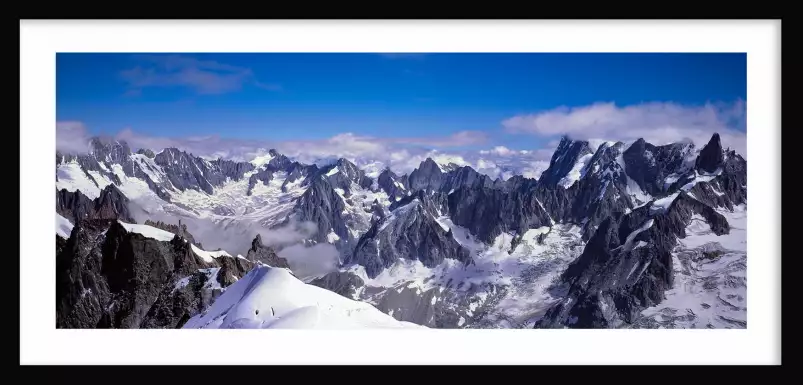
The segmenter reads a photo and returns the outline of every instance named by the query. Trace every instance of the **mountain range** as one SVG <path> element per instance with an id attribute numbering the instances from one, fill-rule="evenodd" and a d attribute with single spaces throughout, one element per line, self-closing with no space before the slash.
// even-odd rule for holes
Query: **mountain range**
<path id="1" fill-rule="evenodd" d="M 132 150 L 125 142 L 93 137 L 85 154 L 56 153 L 56 230 L 57 328 L 272 328 L 281 327 L 580 328 L 746 328 L 746 159 L 723 145 L 716 133 L 702 147 L 687 140 L 657 146 L 640 139 L 631 143 L 605 142 L 597 146 L 564 136 L 538 179 L 518 175 L 496 180 L 469 167 L 427 159 L 411 172 L 401 175 L 388 168 L 367 172 L 343 157 L 324 164 L 303 164 L 272 149 L 248 162 L 202 158 L 175 148 Z"/>

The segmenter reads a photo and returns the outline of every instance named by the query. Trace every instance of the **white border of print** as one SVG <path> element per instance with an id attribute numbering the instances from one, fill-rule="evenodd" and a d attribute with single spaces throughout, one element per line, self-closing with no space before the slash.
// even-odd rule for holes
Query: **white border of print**
<path id="1" fill-rule="evenodd" d="M 780 22 L 758 21 L 321 21 L 114 21 L 21 21 L 21 245 L 20 363 L 97 364 L 128 363 L 157 364 L 295 364 L 318 363 L 505 364 L 664 363 L 713 364 L 780 363 Z M 748 262 L 748 328 L 744 330 L 521 330 L 336 331 L 157 330 L 56 330 L 55 325 L 53 243 L 41 241 L 45 224 L 53 220 L 52 150 L 55 146 L 55 52 L 101 52 L 105 51 L 128 52 L 348 51 L 371 52 L 636 52 L 747 52 L 749 185 Z"/>

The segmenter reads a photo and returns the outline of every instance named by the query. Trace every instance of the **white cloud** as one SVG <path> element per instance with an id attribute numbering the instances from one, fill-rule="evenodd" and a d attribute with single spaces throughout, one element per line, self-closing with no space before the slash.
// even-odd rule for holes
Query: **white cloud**
<path id="1" fill-rule="evenodd" d="M 325 243 L 320 243 L 309 247 L 298 244 L 287 247 L 279 251 L 278 255 L 283 258 L 287 259 L 289 265 L 294 274 L 301 279 L 320 276 L 335 270 L 339 263 L 339 253 L 333 245 Z"/>
<path id="2" fill-rule="evenodd" d="M 56 149 L 64 153 L 83 153 L 89 150 L 90 137 L 84 124 L 80 122 L 70 121 L 56 122 Z"/>
<path id="3" fill-rule="evenodd" d="M 458 153 L 444 153 L 433 149 L 463 146 L 485 142 L 487 137 L 486 133 L 474 131 L 461 131 L 447 136 L 419 137 L 381 138 L 358 135 L 351 133 L 342 133 L 326 139 L 277 141 L 222 138 L 216 135 L 192 137 L 163 137 L 143 135 L 130 128 L 126 128 L 114 135 L 115 139 L 127 142 L 133 151 L 143 148 L 150 149 L 157 153 L 168 147 L 174 147 L 200 157 L 212 159 L 222 158 L 238 161 L 249 161 L 258 156 L 263 155 L 270 149 L 274 149 L 287 156 L 304 163 L 326 164 L 339 158 L 347 158 L 359 166 L 378 162 L 391 167 L 394 171 L 402 173 L 410 172 L 429 156 L 434 156 L 463 165 L 471 164 L 461 159 Z M 57 139 L 67 152 L 86 152 L 89 138 L 86 128 L 79 122 L 58 122 Z"/>
<path id="4" fill-rule="evenodd" d="M 745 119 L 745 103 L 741 101 L 728 104 L 717 104 L 709 103 L 702 106 L 686 106 L 674 103 L 655 102 L 621 107 L 611 103 L 597 103 L 586 106 L 570 108 L 564 107 L 529 115 L 518 115 L 505 120 L 501 123 L 509 133 L 527 133 L 542 136 L 552 136 L 566 134 L 575 139 L 594 139 L 630 141 L 641 138 L 655 145 L 660 145 L 679 141 L 685 138 L 691 139 L 699 146 L 704 145 L 715 132 L 719 132 L 724 146 L 733 148 L 742 155 L 746 155 L 746 134 L 738 129 L 744 129 Z"/>
<path id="5" fill-rule="evenodd" d="M 518 151 L 511 150 L 504 146 L 497 146 L 490 150 L 481 150 L 480 153 L 483 154 L 489 154 L 503 156 L 508 156 L 516 154 L 526 154 L 529 152 L 524 150 Z"/>
<path id="6" fill-rule="evenodd" d="M 668 103 L 652 103 L 622 107 L 609 103 L 599 103 L 584 107 L 556 109 L 536 114 L 515 116 L 502 122 L 507 131 L 542 136 L 548 141 L 545 148 L 520 150 L 499 146 L 479 151 L 462 149 L 463 146 L 485 143 L 490 139 L 485 132 L 463 131 L 444 136 L 380 138 L 350 133 L 342 133 L 326 139 L 277 141 L 234 139 L 209 136 L 174 138 L 143 135 L 131 129 L 123 129 L 115 137 L 128 142 L 132 149 L 147 148 L 158 152 L 167 147 L 175 147 L 201 157 L 248 161 L 273 149 L 303 163 L 328 163 L 342 157 L 351 160 L 360 167 L 369 166 L 373 173 L 387 166 L 398 174 L 409 173 L 429 156 L 441 164 L 453 163 L 470 166 L 492 178 L 507 178 L 516 174 L 537 178 L 547 166 L 557 144 L 556 135 L 565 134 L 597 144 L 605 140 L 620 140 L 629 142 L 641 137 L 651 143 L 658 145 L 690 138 L 699 146 L 704 145 L 714 132 L 719 132 L 724 146 L 733 148 L 745 156 L 745 133 L 730 128 L 744 123 L 744 103 L 739 102 L 729 105 L 708 104 L 700 107 L 691 107 Z M 87 149 L 88 136 L 86 128 L 79 122 L 58 122 L 57 127 L 58 148 L 69 153 Z"/>

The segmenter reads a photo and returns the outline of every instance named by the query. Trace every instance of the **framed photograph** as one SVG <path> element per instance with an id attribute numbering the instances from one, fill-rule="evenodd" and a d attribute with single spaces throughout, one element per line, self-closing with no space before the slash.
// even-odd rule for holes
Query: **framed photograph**
<path id="1" fill-rule="evenodd" d="M 646 364 L 776 364 L 780 362 L 780 22 L 768 21 L 431 21 L 174 21 L 169 22 L 21 21 L 21 363 L 252 364 Z M 56 246 L 44 241 L 53 216 L 55 208 Z"/>

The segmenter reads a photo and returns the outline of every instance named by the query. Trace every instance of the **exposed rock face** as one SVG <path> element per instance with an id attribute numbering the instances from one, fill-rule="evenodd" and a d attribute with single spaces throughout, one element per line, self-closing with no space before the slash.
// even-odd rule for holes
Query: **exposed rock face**
<path id="1" fill-rule="evenodd" d="M 708 173 L 713 173 L 720 167 L 724 161 L 723 150 L 722 148 L 719 134 L 715 133 L 707 144 L 701 150 L 696 162 L 697 168 Z"/>
<path id="2" fill-rule="evenodd" d="M 94 218 L 99 219 L 118 219 L 132 223 L 135 221 L 129 211 L 128 206 L 129 200 L 117 187 L 112 184 L 107 186 L 102 190 L 100 195 L 94 202 L 94 210 L 95 214 Z"/>
<path id="3" fill-rule="evenodd" d="M 210 265 L 192 253 L 189 242 L 177 236 L 171 242 L 161 242 L 136 233 L 129 233 L 117 221 L 95 220 L 84 220 L 76 223 L 72 233 L 61 253 L 57 254 L 56 327 L 61 328 L 143 328 L 147 327 L 172 328 L 179 327 L 191 317 L 201 311 L 213 298 L 208 287 L 221 287 L 229 281 L 209 282 L 212 275 L 226 269 L 228 275 L 240 277 L 254 266 L 246 261 L 223 261 L 230 258 L 220 258 L 224 264 L 223 268 L 216 262 Z"/>
<path id="4" fill-rule="evenodd" d="M 368 276 L 372 278 L 401 258 L 418 260 L 428 267 L 435 267 L 448 258 L 467 263 L 471 260 L 468 250 L 462 247 L 454 238 L 450 230 L 445 229 L 436 221 L 433 210 L 434 203 L 416 197 L 408 203 L 393 210 L 389 216 L 380 223 L 375 223 L 359 240 L 351 256 L 345 264 L 356 263 L 364 266 Z"/>
<path id="5" fill-rule="evenodd" d="M 577 163 L 583 156 L 591 155 L 593 153 L 587 141 L 576 141 L 570 140 L 567 136 L 563 136 L 559 144 L 550 161 L 550 166 L 544 171 L 539 179 L 540 183 L 551 186 L 556 185 L 565 177 L 567 176 Z"/>
<path id="6" fill-rule="evenodd" d="M 361 188 L 368 189 L 372 186 L 374 180 L 365 175 L 364 171 L 360 170 L 356 165 L 344 158 L 340 158 L 336 163 L 327 166 L 320 169 L 318 173 L 327 179 L 332 187 L 344 190 L 344 196 L 349 197 L 352 192 L 352 182 Z"/>
<path id="7" fill-rule="evenodd" d="M 686 141 L 660 146 L 655 146 L 646 142 L 641 137 L 623 152 L 623 158 L 627 174 L 635 181 L 642 190 L 651 195 L 658 196 L 666 193 L 668 185 L 667 178 L 674 175 L 679 176 L 685 174 L 694 167 L 694 143 Z"/>
<path id="8" fill-rule="evenodd" d="M 567 194 L 571 198 L 567 212 L 569 216 L 561 219 L 580 224 L 584 227 L 585 240 L 589 238 L 602 220 L 617 212 L 625 212 L 634 206 L 627 192 L 627 178 L 624 169 L 616 159 L 622 155 L 623 142 L 612 143 L 608 142 L 601 145 L 587 164 L 584 177 L 568 189 Z"/>
<path id="9" fill-rule="evenodd" d="M 392 202 L 399 198 L 406 196 L 408 189 L 401 178 L 399 177 L 388 168 L 387 168 L 378 176 L 377 183 L 379 188 L 387 194 Z"/>
<path id="10" fill-rule="evenodd" d="M 249 183 L 246 195 L 251 195 L 255 186 L 259 181 L 266 185 L 273 179 L 274 171 L 273 169 L 266 167 L 253 174 L 249 178 Z"/>
<path id="11" fill-rule="evenodd" d="M 327 289 L 347 298 L 358 300 L 359 298 L 359 290 L 363 288 L 364 282 L 360 277 L 352 273 L 348 272 L 335 271 L 313 280 L 309 283 L 316 286 Z"/>
<path id="12" fill-rule="evenodd" d="M 58 235 L 56 235 L 56 255 L 59 256 L 66 246 L 67 242 L 67 240 Z"/>
<path id="13" fill-rule="evenodd" d="M 309 175 L 310 168 L 297 162 L 293 162 L 284 155 L 279 153 L 272 148 L 269 152 L 271 158 L 267 163 L 263 165 L 254 173 L 249 178 L 249 183 L 247 195 L 251 195 L 256 184 L 260 182 L 266 185 L 274 178 L 274 174 L 280 172 L 286 172 L 287 176 L 281 190 L 285 191 L 285 187 L 287 183 L 292 183 L 300 178 Z M 318 168 L 313 166 L 312 172 Z"/>
<path id="14" fill-rule="evenodd" d="M 298 162 L 292 162 L 286 169 L 288 174 L 281 188 L 285 193 L 287 190 L 287 185 L 309 177 L 311 175 L 317 174 L 319 170 L 317 165 L 304 165 Z"/>
<path id="15" fill-rule="evenodd" d="M 255 167 L 250 163 L 217 159 L 210 162 L 174 148 L 168 148 L 156 155 L 150 149 L 139 149 L 134 155 L 126 142 L 97 137 L 92 139 L 88 154 L 64 154 L 57 152 L 57 165 L 69 162 L 77 162 L 89 180 L 99 187 L 101 186 L 90 171 L 95 172 L 107 178 L 115 184 L 120 185 L 121 181 L 117 173 L 121 172 L 127 177 L 142 179 L 161 199 L 170 202 L 170 191 L 192 189 L 212 193 L 214 188 L 228 180 L 240 180 L 246 172 L 252 171 Z"/>
<path id="16" fill-rule="evenodd" d="M 180 218 L 178 221 L 178 225 L 170 224 L 160 221 L 156 221 L 146 220 L 143 224 L 150 226 L 161 229 L 166 231 L 177 235 L 202 248 L 199 243 L 196 243 L 195 238 L 188 232 L 186 224 L 182 224 Z"/>
<path id="17" fill-rule="evenodd" d="M 694 214 L 701 215 L 717 235 L 729 232 L 727 220 L 712 208 L 690 197 L 684 193 L 680 193 L 665 211 L 650 204 L 639 208 L 626 215 L 618 213 L 604 220 L 589 241 L 582 255 L 566 269 L 561 278 L 568 288 L 566 299 L 549 310 L 535 327 L 605 328 L 617 327 L 634 321 L 641 310 L 656 304 L 664 299 L 664 292 L 672 287 L 673 277 L 671 253 L 679 238 L 685 237 L 685 230 Z"/>
<path id="18" fill-rule="evenodd" d="M 94 214 L 94 201 L 85 196 L 79 189 L 74 192 L 70 192 L 63 188 L 61 191 L 56 190 L 56 212 L 60 215 L 68 219 L 73 223 L 80 219 L 89 218 L 90 214 Z"/>
<path id="19" fill-rule="evenodd" d="M 286 259 L 279 257 L 271 247 L 264 246 L 261 237 L 258 233 L 252 243 L 251 248 L 247 251 L 246 259 L 252 262 L 266 264 L 272 267 L 276 267 L 289 268 L 289 265 Z"/>
<path id="20" fill-rule="evenodd" d="M 430 158 L 427 158 L 419 167 L 410 173 L 407 184 L 412 191 L 421 190 L 436 190 L 440 188 L 444 173 L 436 162 Z"/>
<path id="21" fill-rule="evenodd" d="M 466 166 L 460 166 L 462 167 L 457 167 L 443 176 L 440 188 L 441 191 L 448 192 L 464 187 L 476 188 L 494 188 L 494 181 L 486 175 L 479 173 L 470 167 Z"/>
<path id="22" fill-rule="evenodd" d="M 154 160 L 162 169 L 167 177 L 174 187 L 180 190 L 193 189 L 203 191 L 211 195 L 214 191 L 214 187 L 224 183 L 227 179 L 240 180 L 245 172 L 251 171 L 255 168 L 251 163 L 243 162 L 235 162 L 224 160 L 218 160 L 210 162 L 174 148 L 168 148 L 155 156 Z"/>
<path id="23" fill-rule="evenodd" d="M 551 225 L 551 221 L 549 216 L 539 203 L 533 191 L 525 191 L 515 190 L 508 192 L 498 189 L 483 187 L 470 188 L 466 187 L 461 187 L 448 196 L 448 212 L 453 222 L 468 229 L 479 239 L 487 243 L 493 243 L 494 239 L 504 232 L 513 232 L 518 234 L 525 233 L 528 229 Z"/>
<path id="24" fill-rule="evenodd" d="M 139 149 L 137 152 L 137 154 L 141 154 L 147 156 L 147 157 L 152 159 L 155 157 L 155 153 L 152 150 L 148 149 Z"/>
<path id="25" fill-rule="evenodd" d="M 295 219 L 301 222 L 309 221 L 316 224 L 317 230 L 315 236 L 315 240 L 319 242 L 326 242 L 330 229 L 342 239 L 349 239 L 349 233 L 342 216 L 345 206 L 344 202 L 326 178 L 314 177 L 307 190 L 301 196 L 296 203 L 294 207 L 294 216 L 286 219 L 283 224 L 284 225 Z"/>
<path id="26" fill-rule="evenodd" d="M 490 307 L 504 296 L 506 290 L 492 285 L 474 286 L 467 290 L 457 290 L 446 288 L 432 288 L 424 291 L 416 285 L 411 285 L 404 283 L 381 293 L 371 293 L 371 287 L 364 288 L 365 295 L 377 308 L 401 321 L 406 321 L 433 328 L 445 328 L 449 329 L 466 327 L 476 319 L 482 318 Z M 484 293 L 485 299 L 477 297 L 476 293 Z"/>
<path id="27" fill-rule="evenodd" d="M 80 220 L 87 219 L 119 219 L 125 222 L 131 223 L 135 223 L 128 208 L 129 201 L 117 187 L 112 184 L 105 187 L 98 198 L 91 200 L 79 191 L 70 192 L 65 189 L 56 192 L 56 212 L 74 223 Z"/>
<path id="28" fill-rule="evenodd" d="M 238 181 L 242 179 L 244 173 L 254 170 L 253 164 L 246 162 L 235 162 L 230 160 L 216 159 L 209 162 L 212 166 L 213 171 L 215 169 L 223 176 L 222 180 L 218 178 L 216 185 L 218 185 L 225 181 L 225 178 L 230 178 L 231 180 Z"/>

